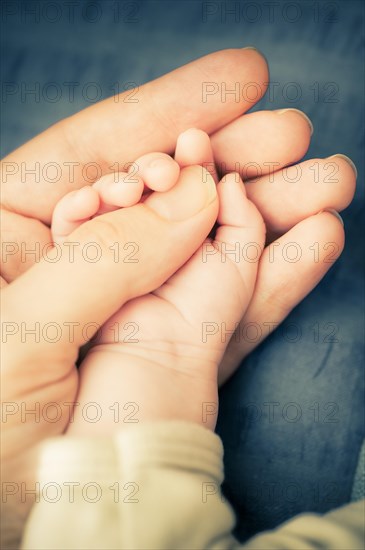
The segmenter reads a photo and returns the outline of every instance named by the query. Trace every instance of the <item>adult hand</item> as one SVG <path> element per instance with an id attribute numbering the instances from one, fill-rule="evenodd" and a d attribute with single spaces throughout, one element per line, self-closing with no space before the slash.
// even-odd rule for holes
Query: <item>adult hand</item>
<path id="1" fill-rule="evenodd" d="M 340 253 L 343 243 L 343 230 L 338 223 L 325 224 L 328 216 L 313 216 L 325 208 L 344 209 L 353 198 L 355 177 L 353 171 L 344 159 L 319 159 L 299 165 L 300 179 L 293 185 L 283 167 L 297 162 L 306 152 L 310 143 L 311 128 L 303 114 L 295 110 L 257 112 L 241 116 L 262 97 L 268 84 L 268 68 L 264 59 L 255 49 L 224 50 L 206 56 L 145 85 L 132 94 L 128 92 L 97 104 L 55 125 L 5 158 L 2 167 L 2 247 L 1 270 L 5 281 L 11 282 L 38 260 L 51 241 L 49 226 L 53 209 L 59 198 L 70 191 L 91 183 L 101 173 L 112 172 L 141 155 L 154 150 L 172 152 L 178 134 L 192 126 L 199 127 L 211 134 L 214 154 L 222 174 L 233 170 L 240 171 L 244 179 L 260 175 L 247 186 L 247 194 L 263 214 L 269 233 L 281 235 L 312 215 L 303 229 L 311 231 L 322 253 L 327 242 L 332 242 Z M 262 258 L 259 271 L 259 286 L 254 303 L 260 300 L 259 312 L 270 308 L 272 321 L 280 321 L 320 280 L 332 264 L 324 261 L 314 262 L 307 245 L 308 240 L 299 225 L 293 234 L 285 234 L 281 241 L 282 247 L 293 238 L 306 252 L 297 264 L 287 262 L 280 254 L 276 255 L 275 272 L 279 275 L 272 277 L 273 266 L 266 253 Z M 231 347 L 230 357 L 236 362 L 251 348 L 241 342 Z M 252 309 L 248 320 L 261 323 L 262 317 Z M 330 163 L 336 162 L 339 169 L 333 182 Z M 57 182 L 50 181 L 55 176 L 50 163 L 57 163 Z M 38 182 L 33 175 L 25 172 L 36 168 Z M 231 366 L 223 377 L 227 377 L 233 366 L 229 359 Z M 35 254 L 26 254 L 26 250 L 35 250 Z M 313 165 L 319 177 L 314 177 Z M 264 329 L 262 339 L 269 332 Z M 291 292 L 280 292 L 291 287 Z M 272 173 L 275 169 L 275 183 Z"/>
<path id="2" fill-rule="evenodd" d="M 275 185 L 271 184 L 272 171 L 297 161 L 306 152 L 310 138 L 310 127 L 304 117 L 296 111 L 259 112 L 241 117 L 264 93 L 268 79 L 266 62 L 257 51 L 250 49 L 221 51 L 207 56 L 142 87 L 138 92 L 138 104 L 124 103 L 129 93 L 102 102 L 54 126 L 4 159 L 3 166 L 2 206 L 3 244 L 2 272 L 5 280 L 11 282 L 39 259 L 39 255 L 25 254 L 25 248 L 44 250 L 51 241 L 49 225 L 54 206 L 62 195 L 93 181 L 87 167 L 96 162 L 103 174 L 116 169 L 116 161 L 121 166 L 142 154 L 158 148 L 166 152 L 172 151 L 177 134 L 189 127 L 196 126 L 212 133 L 214 153 L 222 173 L 238 167 L 247 177 L 254 176 L 257 164 L 262 175 L 247 186 L 248 195 L 263 213 L 269 230 L 288 230 L 300 221 L 326 207 L 343 209 L 352 198 L 355 176 L 345 160 L 338 159 L 340 169 L 336 184 L 322 185 L 323 175 L 318 183 L 310 186 L 309 169 L 295 187 L 288 185 L 283 171 L 275 172 Z M 327 270 L 330 264 L 321 262 L 300 262 L 294 266 L 279 257 L 276 267 L 281 276 L 271 278 L 272 266 L 268 261 L 260 263 L 260 284 L 257 296 L 260 300 L 260 315 L 264 315 L 266 307 L 270 303 L 273 318 L 282 318 L 316 283 Z M 341 246 L 343 235 L 341 227 L 332 223 L 324 237 Z M 61 170 L 59 181 L 53 184 L 45 177 L 50 162 L 57 163 Z M 283 293 L 280 304 L 272 298 L 281 290 L 289 287 L 294 278 L 300 281 L 295 292 Z M 321 236 L 324 216 L 311 217 L 313 233 Z M 34 183 L 34 175 L 21 173 L 35 167 L 41 179 Z M 265 203 L 265 191 L 276 188 L 269 205 Z M 295 209 L 288 209 L 297 198 L 299 192 L 303 200 L 297 201 Z M 239 89 L 239 95 L 227 93 L 230 89 Z M 303 231 L 296 231 L 299 245 Z M 327 161 L 319 160 L 318 165 L 323 168 Z M 70 169 L 74 175 L 70 180 Z"/>
<path id="3" fill-rule="evenodd" d="M 101 324 L 125 300 L 149 289 L 144 275 L 146 266 L 156 261 L 155 243 L 161 232 L 152 212 L 146 224 L 146 212 L 139 207 L 136 214 L 112 213 L 107 224 L 94 221 L 91 230 L 104 247 L 115 241 L 144 243 L 144 259 L 136 270 L 114 265 L 110 254 L 96 267 L 86 266 L 79 252 L 73 265 L 64 260 L 55 264 L 39 260 L 43 252 L 47 253 L 51 237 L 49 227 L 54 206 L 61 197 L 70 191 L 91 183 L 102 174 L 118 170 L 141 155 L 157 149 L 171 154 L 178 134 L 192 126 L 199 127 L 212 135 L 213 148 L 221 173 L 238 169 L 246 179 L 256 175 L 256 162 L 261 176 L 247 185 L 247 194 L 263 213 L 269 232 L 279 233 L 300 227 L 297 223 L 311 223 L 312 235 L 320 236 L 325 222 L 328 231 L 323 238 L 342 246 L 343 234 L 339 223 L 326 223 L 329 214 L 313 215 L 328 206 L 340 210 L 347 206 L 353 196 L 355 175 L 346 160 L 337 158 L 339 169 L 336 182 L 325 185 L 323 173 L 316 184 L 309 185 L 309 169 L 295 187 L 287 184 L 282 168 L 299 160 L 308 148 L 311 131 L 305 116 L 293 110 L 254 113 L 242 116 L 265 92 L 268 82 L 267 63 L 257 51 L 250 49 L 217 52 L 194 62 L 140 88 L 137 103 L 128 103 L 129 92 L 102 102 L 55 125 L 5 158 L 2 164 L 2 254 L 1 263 L 3 282 L 8 282 L 5 320 L 16 325 L 38 322 L 86 323 L 91 317 Z M 64 403 L 73 399 L 77 385 L 74 363 L 82 337 L 78 334 L 70 346 L 64 340 L 45 346 L 41 364 L 39 353 L 41 346 L 25 345 L 18 333 L 18 345 L 10 348 L 4 371 L 7 401 L 17 403 Z M 307 260 L 294 265 L 279 259 L 275 269 L 278 276 L 271 278 L 273 267 L 264 252 L 259 268 L 259 282 L 252 303 L 260 306 L 250 312 L 257 323 L 269 305 L 273 318 L 281 319 L 316 284 L 331 264 Z M 21 420 L 6 423 L 9 439 L 8 471 L 18 473 L 37 442 L 50 435 L 61 433 L 67 423 L 68 406 L 62 405 L 62 422 L 25 423 Z M 183 262 L 169 241 L 159 254 L 160 267 L 153 286 L 168 277 Z M 112 270 L 120 284 L 106 302 L 102 286 Z M 198 223 L 197 241 L 211 222 L 212 206 L 203 222 Z M 263 192 L 270 189 L 273 168 L 280 171 L 275 173 L 275 192 L 270 203 Z M 294 279 L 300 281 L 294 292 L 277 292 L 289 288 Z M 297 242 L 305 245 L 303 231 L 295 231 Z M 77 236 L 80 245 L 88 238 L 82 229 Z M 183 238 L 182 225 L 170 239 Z M 324 168 L 327 161 L 319 159 L 318 166 Z M 35 254 L 26 254 L 27 250 L 36 250 Z M 23 470 L 22 481 L 29 475 Z M 288 232 L 282 239 L 292 239 Z M 274 297 L 285 296 L 278 302 Z M 17 413 L 7 417 L 19 418 Z M 148 241 L 147 234 L 155 236 Z"/>
<path id="4" fill-rule="evenodd" d="M 35 499 L 29 493 L 34 488 L 40 441 L 63 433 L 72 415 L 78 389 L 78 372 L 75 365 L 79 349 L 107 319 L 129 300 L 157 288 L 189 259 L 211 230 L 217 217 L 218 205 L 216 186 L 213 178 L 199 169 L 194 180 L 187 179 L 182 171 L 178 182 L 172 190 L 161 193 L 152 193 L 143 203 L 102 215 L 87 222 L 72 233 L 72 239 L 58 246 L 58 261 L 52 263 L 45 258 L 3 289 L 1 302 L 2 334 L 2 442 L 1 449 L 3 508 L 8 526 L 7 535 L 13 523 L 13 532 L 22 532 L 20 527 Z M 90 245 L 99 252 L 96 262 L 90 262 L 90 255 L 84 251 Z M 176 201 L 176 188 L 180 197 Z"/>

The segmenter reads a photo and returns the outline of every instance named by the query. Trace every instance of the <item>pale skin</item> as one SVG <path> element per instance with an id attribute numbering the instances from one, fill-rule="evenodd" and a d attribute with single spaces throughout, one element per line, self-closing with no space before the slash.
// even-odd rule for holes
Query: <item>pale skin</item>
<path id="1" fill-rule="evenodd" d="M 174 419 L 179 418 L 205 424 L 214 429 L 217 409 L 217 372 L 228 342 L 218 331 L 203 338 L 202 332 L 208 320 L 210 326 L 226 325 L 228 330 L 234 330 L 247 308 L 254 290 L 259 259 L 265 243 L 265 227 L 262 217 L 252 202 L 247 199 L 244 185 L 238 174 L 225 175 L 217 186 L 218 227 L 213 239 L 207 239 L 187 262 L 164 284 L 153 292 L 130 301 L 108 320 L 80 368 L 80 380 L 74 416 L 67 430 L 70 435 L 105 434 L 113 433 L 116 427 L 115 416 L 110 411 L 130 403 L 138 408 L 138 420 Z M 142 157 L 133 163 L 134 185 L 124 176 L 100 180 L 93 185 L 67 195 L 55 206 L 51 227 L 54 241 L 62 242 L 68 238 L 72 239 L 72 232 L 89 217 L 132 203 L 132 194 L 135 203 L 141 200 L 143 188 L 165 191 L 173 188 L 176 202 L 189 201 L 200 181 L 213 178 L 203 166 L 190 164 L 199 156 L 207 167 L 213 162 L 213 156 L 209 136 L 200 130 L 191 129 L 178 136 L 175 159 L 158 153 Z M 90 423 L 85 420 L 81 411 L 89 402 L 97 402 L 104 412 L 101 422 Z M 238 245 L 242 250 L 248 244 L 254 248 L 255 261 L 246 261 L 243 255 L 234 259 L 224 252 Z M 133 326 L 137 332 L 137 339 L 126 338 L 123 328 Z M 160 200 L 157 193 L 148 200 Z M 190 194 L 184 192 L 184 187 L 190 187 Z M 184 406 L 188 394 L 190 405 Z M 210 413 L 202 418 L 206 407 Z M 123 417 L 119 424 L 123 428 Z"/>
<path id="2" fill-rule="evenodd" d="M 81 169 L 90 162 L 97 162 L 106 176 L 116 159 L 122 165 L 154 151 L 171 154 L 179 134 L 192 127 L 199 127 L 210 135 L 214 157 L 223 172 L 235 170 L 234 161 L 238 159 L 242 167 L 253 161 L 260 165 L 262 175 L 249 183 L 246 178 L 256 174 L 245 174 L 247 196 L 262 214 L 269 234 L 275 236 L 279 245 L 275 250 L 294 240 L 303 248 L 302 258 L 296 264 L 285 262 L 279 254 L 275 263 L 270 262 L 268 246 L 261 256 L 253 295 L 240 323 L 255 322 L 264 326 L 265 321 L 280 322 L 297 303 L 305 297 L 332 266 L 323 260 L 327 257 L 326 243 L 333 242 L 338 246 L 336 257 L 341 253 L 344 242 L 343 225 L 332 213 L 322 212 L 326 207 L 341 211 L 350 203 L 354 193 L 356 174 L 346 158 L 315 159 L 319 167 L 319 181 L 313 182 L 312 172 L 303 166 L 302 177 L 295 187 L 287 184 L 282 167 L 299 162 L 309 146 L 311 131 L 307 121 L 300 113 L 293 111 L 244 114 L 254 103 L 243 96 L 239 103 L 230 95 L 224 103 L 219 93 L 202 102 L 201 92 L 204 81 L 226 82 L 229 90 L 238 79 L 242 84 L 255 81 L 264 94 L 268 77 L 266 61 L 255 50 L 228 50 L 212 54 L 140 88 L 139 106 L 107 100 L 57 124 L 4 159 L 7 177 L 2 187 L 3 239 L 17 244 L 24 242 L 31 248 L 37 242 L 42 247 L 51 241 L 50 225 L 53 212 L 58 201 L 69 192 L 90 185 Z M 2 261 L 3 291 L 3 319 L 16 323 L 75 322 L 82 326 L 91 320 L 102 325 L 127 302 L 158 288 L 178 270 L 199 248 L 214 224 L 218 211 L 218 200 L 211 197 L 211 188 L 197 186 L 197 194 L 188 198 L 194 202 L 195 214 L 188 213 L 184 220 L 169 202 L 169 190 L 161 202 L 139 204 L 105 214 L 82 225 L 74 231 L 73 238 L 81 243 L 97 239 L 105 251 L 115 241 L 137 241 L 143 253 L 137 264 L 115 264 L 107 254 L 97 266 L 85 263 L 79 254 L 72 265 L 64 259 L 57 263 L 37 262 L 30 256 L 24 261 L 17 250 Z M 9 415 L 4 430 L 7 479 L 33 479 L 35 458 L 38 443 L 47 438 L 64 432 L 69 422 L 69 408 L 62 404 L 75 401 L 79 388 L 79 379 L 74 364 L 84 339 L 76 328 L 73 341 L 63 338 L 53 346 L 42 340 L 36 345 L 31 339 L 21 343 L 20 333 L 9 338 L 3 357 L 3 398 L 8 402 L 59 403 L 63 413 L 60 422 L 22 423 L 18 414 Z M 42 166 L 51 161 L 64 165 L 73 161 L 76 170 L 71 182 L 68 171 L 63 171 L 60 181 L 53 185 L 42 179 L 35 186 L 22 179 L 16 169 L 22 162 L 32 164 L 37 161 Z M 221 380 L 225 379 L 252 348 L 244 342 L 231 343 L 219 367 Z M 335 160 L 337 166 L 336 183 L 325 184 L 325 165 Z M 198 165 L 206 161 L 204 156 L 190 154 L 187 164 Z M 313 255 L 308 247 L 318 241 L 319 260 L 313 263 Z M 276 163 L 273 183 L 267 179 L 272 161 Z M 187 377 L 177 369 L 175 376 L 180 380 Z M 165 395 L 168 407 L 169 392 L 158 394 Z M 184 245 L 176 248 L 176 241 Z M 108 278 L 109 289 L 104 286 Z"/>

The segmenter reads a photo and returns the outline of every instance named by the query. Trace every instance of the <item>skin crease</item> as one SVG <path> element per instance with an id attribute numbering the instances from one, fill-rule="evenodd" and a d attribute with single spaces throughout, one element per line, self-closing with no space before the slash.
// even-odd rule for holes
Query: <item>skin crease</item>
<path id="1" fill-rule="evenodd" d="M 266 61 L 255 50 L 227 50 L 207 56 L 141 88 L 139 109 L 134 111 L 131 105 L 102 102 L 55 125 L 2 160 L 6 178 L 2 183 L 2 239 L 15 244 L 25 243 L 30 249 L 37 242 L 41 248 L 51 241 L 50 224 L 53 210 L 58 200 L 68 192 L 90 184 L 83 179 L 81 167 L 90 161 L 98 161 L 105 174 L 108 166 L 118 158 L 122 162 L 129 162 L 156 149 L 164 153 L 173 153 L 178 134 L 192 127 L 198 127 L 212 134 L 213 154 L 223 162 L 225 157 L 219 138 L 221 132 L 231 136 L 231 157 L 226 159 L 227 163 L 237 158 L 243 166 L 254 157 L 262 169 L 262 177 L 247 184 L 247 195 L 263 214 L 268 226 L 283 243 L 290 240 L 294 230 L 296 241 L 306 247 L 308 226 L 312 235 L 318 237 L 326 228 L 326 240 L 337 243 L 339 252 L 343 248 L 344 232 L 340 221 L 329 213 L 317 214 L 325 208 L 345 209 L 353 195 L 356 176 L 346 161 L 337 159 L 339 184 L 333 189 L 322 185 L 323 173 L 317 186 L 324 190 L 319 198 L 316 187 L 300 184 L 302 200 L 298 202 L 281 176 L 281 166 L 297 162 L 308 149 L 311 129 L 299 113 L 262 112 L 241 116 L 253 105 L 246 102 L 237 103 L 227 96 L 227 102 L 222 104 L 220 94 L 212 95 L 206 103 L 201 102 L 202 82 L 219 80 L 228 84 L 237 81 L 237 74 L 243 83 L 253 81 L 260 83 L 264 93 L 268 75 Z M 35 263 L 29 258 L 23 263 L 20 252 L 2 259 L 2 276 L 9 285 L 4 290 L 2 305 L 9 321 L 34 321 L 35 310 L 43 323 L 56 319 L 61 323 L 77 318 L 84 323 L 89 318 L 104 323 L 124 301 L 150 290 L 147 276 L 136 277 L 138 264 L 124 265 L 124 271 L 113 272 L 116 282 L 107 289 L 103 283 L 116 266 L 110 259 L 91 272 L 84 267 L 78 274 L 65 264 Z M 75 399 L 78 383 L 75 363 L 79 346 L 38 347 L 29 342 L 8 347 L 4 352 L 2 375 L 5 401 L 48 402 L 64 403 Z M 287 262 L 277 262 L 274 274 L 265 251 L 258 265 L 258 282 L 245 318 L 263 324 L 270 310 L 270 318 L 281 320 L 308 293 L 332 265 L 324 262 L 311 263 L 309 258 L 295 266 Z M 33 482 L 38 442 L 63 432 L 68 422 L 68 407 L 62 407 L 63 421 L 58 423 L 29 424 L 16 422 L 16 416 L 9 417 L 6 430 L 8 456 L 4 478 Z M 110 213 L 107 222 L 90 225 L 106 247 L 116 238 L 133 241 L 136 237 L 153 251 L 154 241 L 149 238 L 154 234 L 163 245 L 168 224 L 142 204 L 124 211 Z M 72 184 L 67 171 L 62 172 L 64 179 L 53 187 L 43 180 L 37 187 L 21 181 L 18 173 L 8 174 L 9 162 L 33 164 L 36 158 L 43 166 L 51 159 L 61 165 L 65 162 L 80 162 Z M 275 177 L 276 191 L 265 209 L 260 184 L 265 182 L 265 164 L 274 159 L 279 165 Z M 188 242 L 186 232 L 195 235 L 203 219 L 175 225 L 172 239 Z M 160 280 L 153 281 L 156 286 L 169 276 L 165 261 L 176 248 L 170 242 L 160 248 Z M 203 233 L 208 234 L 217 214 L 217 204 L 213 202 L 205 208 Z M 241 346 L 226 354 L 227 372 L 249 351 Z M 120 287 L 121 281 L 131 290 L 105 300 L 102 292 Z M 255 147 L 262 135 L 263 126 L 266 138 L 259 157 L 255 156 Z M 283 217 L 290 203 L 299 205 L 293 217 Z M 156 254 L 146 253 L 144 266 L 156 264 Z M 87 242 L 87 230 L 80 227 L 75 239 Z M 294 279 L 302 282 L 296 294 L 287 291 Z M 246 127 L 250 137 L 243 152 L 241 133 Z M 25 517 L 28 510 L 16 507 L 16 512 Z M 199 234 L 193 248 L 197 248 L 204 237 Z M 95 317 L 95 302 L 100 306 L 99 318 Z M 175 269 L 186 260 L 176 257 Z M 74 305 L 79 300 L 81 311 L 75 311 Z M 90 286 L 96 289 L 95 296 L 91 295 Z M 61 290 L 54 294 L 55 283 Z M 121 104 L 124 116 L 120 116 Z"/>

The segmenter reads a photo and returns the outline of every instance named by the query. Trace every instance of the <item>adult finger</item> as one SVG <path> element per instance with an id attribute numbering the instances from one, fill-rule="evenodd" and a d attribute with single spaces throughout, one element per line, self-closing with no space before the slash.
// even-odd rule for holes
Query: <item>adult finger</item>
<path id="1" fill-rule="evenodd" d="M 295 163 L 304 156 L 309 146 L 313 128 L 312 123 L 304 113 L 295 109 L 284 109 L 273 111 L 260 111 L 241 116 L 218 131 L 211 136 L 212 147 L 218 170 L 221 175 L 234 171 L 239 172 L 244 182 L 249 178 L 257 177 L 277 171 L 287 165 Z"/>
<path id="2" fill-rule="evenodd" d="M 201 58 L 135 90 L 133 94 L 129 91 L 96 104 L 53 126 L 5 158 L 3 162 L 3 178 L 2 202 L 6 209 L 44 221 L 49 224 L 54 206 L 63 195 L 70 191 L 92 183 L 103 174 L 123 170 L 125 164 L 150 151 L 173 152 L 178 134 L 191 127 L 196 127 L 211 133 L 251 108 L 262 96 L 266 90 L 268 82 L 268 71 L 266 61 L 255 49 L 232 49 L 217 52 Z M 257 92 L 253 100 L 246 91 L 247 84 L 254 85 Z M 233 88 L 237 88 L 237 94 L 228 93 Z M 32 169 L 36 174 L 25 173 Z"/>
<path id="3" fill-rule="evenodd" d="M 34 264 L 39 262 L 44 254 L 53 246 L 53 242 L 51 232 L 48 227 L 38 220 L 21 216 L 21 215 L 2 209 L 0 215 L 0 223 L 1 227 L 0 236 L 1 254 L 0 258 L 1 274 L 4 279 L 8 282 L 12 281 L 30 268 Z"/>
<path id="4" fill-rule="evenodd" d="M 356 183 L 356 169 L 351 160 L 343 155 L 337 155 L 323 159 L 312 159 L 299 164 L 259 178 L 246 184 L 247 197 L 257 206 L 265 221 L 268 231 L 273 234 L 280 235 L 301 221 L 324 209 L 331 208 L 338 211 L 345 209 L 350 203 L 354 195 Z"/>

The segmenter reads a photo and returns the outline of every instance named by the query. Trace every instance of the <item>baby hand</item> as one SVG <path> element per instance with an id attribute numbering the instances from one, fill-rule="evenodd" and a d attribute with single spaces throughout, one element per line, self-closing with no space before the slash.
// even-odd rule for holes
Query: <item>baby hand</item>
<path id="1" fill-rule="evenodd" d="M 53 213 L 51 230 L 54 242 L 60 244 L 80 225 L 94 216 L 113 211 L 119 208 L 132 206 L 141 201 L 144 191 L 151 190 L 163 192 L 168 190 L 176 184 L 180 174 L 180 167 L 169 155 L 162 153 L 151 153 L 143 156 L 130 164 L 127 172 L 121 172 L 111 173 L 104 176 L 91 186 L 87 186 L 67 194 L 57 203 Z"/>
<path id="2" fill-rule="evenodd" d="M 207 239 L 190 260 L 156 291 L 130 301 L 104 325 L 102 332 L 80 367 L 80 387 L 74 419 L 67 430 L 71 434 L 107 434 L 119 429 L 123 418 L 115 416 L 115 410 L 124 411 L 126 404 L 133 404 L 136 415 L 134 421 L 166 419 L 181 419 L 197 422 L 214 429 L 217 411 L 217 370 L 229 340 L 228 332 L 233 333 L 251 299 L 256 281 L 258 262 L 264 245 L 265 233 L 263 221 L 255 206 L 247 199 L 244 186 L 238 174 L 229 174 L 217 186 L 219 201 L 218 227 L 214 239 Z M 212 159 L 208 136 L 196 129 L 184 133 L 178 140 L 175 158 L 180 164 L 187 165 L 190 158 L 205 163 L 210 163 Z M 199 178 L 209 177 L 203 167 L 195 165 L 182 169 L 178 182 L 172 192 L 176 191 L 176 200 L 180 201 L 179 188 L 182 181 L 194 188 Z M 98 423 L 88 423 L 81 413 L 84 404 L 92 401 L 98 403 L 104 413 Z M 127 337 L 124 328 L 134 326 L 134 334 Z M 175 246 L 184 246 L 183 242 Z"/>

